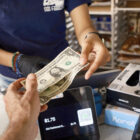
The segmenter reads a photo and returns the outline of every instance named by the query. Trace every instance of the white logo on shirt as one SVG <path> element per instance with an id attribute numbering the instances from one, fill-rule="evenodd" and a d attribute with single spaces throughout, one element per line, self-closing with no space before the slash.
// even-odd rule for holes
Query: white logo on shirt
<path id="1" fill-rule="evenodd" d="M 44 0 L 43 2 L 44 10 L 45 12 L 54 11 L 62 10 L 64 7 L 64 0 Z"/>

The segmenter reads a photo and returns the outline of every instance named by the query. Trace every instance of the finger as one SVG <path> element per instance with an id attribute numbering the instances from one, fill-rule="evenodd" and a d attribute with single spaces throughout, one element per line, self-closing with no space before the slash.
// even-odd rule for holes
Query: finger
<path id="1" fill-rule="evenodd" d="M 11 90 L 15 92 L 19 90 L 22 86 L 22 84 L 20 82 L 26 78 L 21 78 L 17 80 L 16 81 L 9 85 L 8 90 L 10 90 L 11 92 Z"/>
<path id="2" fill-rule="evenodd" d="M 91 76 L 97 69 L 99 67 L 98 63 L 95 62 L 94 61 L 88 70 L 85 75 L 85 79 L 88 80 Z"/>
<path id="3" fill-rule="evenodd" d="M 80 71 L 87 71 L 89 69 L 90 65 L 89 65 L 85 67 Z"/>
<path id="4" fill-rule="evenodd" d="M 80 59 L 81 66 L 82 65 L 86 64 L 86 63 L 88 60 L 88 56 L 91 50 L 92 50 L 91 47 L 92 46 L 91 43 L 87 42 L 86 42 L 84 46 L 82 48 Z"/>
<path id="5" fill-rule="evenodd" d="M 90 67 L 92 63 L 95 59 L 95 55 L 97 55 L 93 52 L 89 53 L 88 59 L 89 65 L 88 65 L 81 70 L 83 71 L 87 71 Z"/>
<path id="6" fill-rule="evenodd" d="M 96 54 L 97 53 L 92 52 L 90 54 L 89 52 L 88 62 L 93 62 L 95 60 Z"/>
<path id="7" fill-rule="evenodd" d="M 104 61 L 105 60 L 104 55 L 104 51 L 103 51 L 99 53 L 98 53 L 95 58 L 95 60 L 92 64 L 89 69 L 86 73 L 85 75 L 85 79 L 89 79 L 90 77 L 98 68 Z"/>
<path id="8" fill-rule="evenodd" d="M 46 105 L 42 105 L 44 106 L 41 106 L 40 112 L 43 112 L 47 110 L 48 108 L 48 106 Z"/>
<path id="9" fill-rule="evenodd" d="M 30 74 L 27 76 L 26 83 L 26 87 L 25 98 L 29 98 L 27 99 L 30 100 L 33 98 L 35 92 L 37 92 L 37 80 L 35 74 Z"/>

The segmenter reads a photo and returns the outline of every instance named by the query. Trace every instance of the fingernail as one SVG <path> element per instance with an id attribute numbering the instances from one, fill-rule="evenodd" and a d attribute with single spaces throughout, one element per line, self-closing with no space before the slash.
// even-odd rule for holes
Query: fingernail
<path id="1" fill-rule="evenodd" d="M 35 75 L 31 73 L 32 74 L 29 74 L 27 78 L 31 80 L 34 80 L 35 79 Z"/>
<path id="2" fill-rule="evenodd" d="M 89 78 L 89 76 L 85 75 L 85 80 L 88 80 Z"/>
<path id="3" fill-rule="evenodd" d="M 86 77 L 85 76 L 85 80 L 88 80 L 90 78 Z"/>

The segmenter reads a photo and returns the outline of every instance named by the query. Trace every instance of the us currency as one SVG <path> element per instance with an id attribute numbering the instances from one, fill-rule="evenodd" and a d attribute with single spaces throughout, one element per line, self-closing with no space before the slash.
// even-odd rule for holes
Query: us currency
<path id="1" fill-rule="evenodd" d="M 71 83 L 78 72 L 86 66 L 80 66 L 80 55 L 69 47 L 68 47 L 63 51 L 52 61 L 42 69 L 35 73 L 37 77 L 38 86 L 38 90 L 40 98 L 41 104 L 44 104 L 48 102 L 52 97 L 56 95 L 62 91 L 66 90 Z M 25 86 L 25 81 L 20 82 Z"/>
<path id="2" fill-rule="evenodd" d="M 57 83 L 54 85 L 50 87 L 43 92 L 39 95 L 40 97 L 40 101 L 41 105 L 45 104 L 53 97 L 59 94 L 60 93 L 64 92 L 70 85 L 77 74 L 78 72 L 86 66 L 88 65 L 82 66 L 80 64 L 78 65 L 72 70 L 70 74 L 69 74 Z"/>
<path id="3" fill-rule="evenodd" d="M 58 55 L 55 59 L 42 69 L 36 73 L 36 74 L 38 81 L 38 91 L 41 92 L 42 92 L 49 87 L 55 84 L 62 79 L 68 74 L 72 71 L 72 69 L 76 67 L 79 63 L 80 55 L 70 48 L 68 47 Z"/>

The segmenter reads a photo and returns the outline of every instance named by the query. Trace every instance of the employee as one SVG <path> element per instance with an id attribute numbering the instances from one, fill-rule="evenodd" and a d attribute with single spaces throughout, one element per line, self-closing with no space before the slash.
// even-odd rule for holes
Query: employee
<path id="1" fill-rule="evenodd" d="M 26 90 L 25 92 L 21 92 L 20 89 L 22 87 L 20 83 L 21 80 L 24 80 L 22 79 L 20 79 L 14 82 L 9 86 L 6 95 L 2 98 L 4 98 L 5 105 L 6 107 L 6 111 L 8 115 L 9 120 L 9 124 L 7 128 L 2 135 L 1 133 L 0 135 L 0 140 L 33 140 L 36 138 L 38 131 L 38 126 L 37 122 L 40 111 L 42 111 L 46 110 L 47 106 L 45 105 L 40 108 L 40 103 L 38 94 L 37 89 L 37 82 L 36 78 L 34 74 L 29 74 L 26 80 Z M 5 122 L 1 122 L 2 115 L 0 118 L 1 126 L 0 124 L 0 129 L 2 129 L 7 126 L 5 126 L 2 124 Z M 0 103 L 0 112 L 2 108 Z M 5 118 L 7 117 L 5 116 L 4 116 Z"/>
<path id="2" fill-rule="evenodd" d="M 88 5 L 89 0 L 40 0 L 32 0 L 30 1 L 26 0 L 22 1 L 16 0 L 9 1 L 1 0 L 0 5 L 0 83 L 1 89 L 6 88 L 8 84 L 12 82 L 16 79 L 27 75 L 32 72 L 35 72 L 41 68 L 50 61 L 54 58 L 64 49 L 69 45 L 65 38 L 66 27 L 65 24 L 65 9 L 69 12 L 73 22 L 75 30 L 76 35 L 79 43 L 82 48 L 81 55 L 81 64 L 85 64 L 88 60 L 91 53 L 95 55 L 94 61 L 90 61 L 90 65 L 85 75 L 85 79 L 87 79 L 96 71 L 98 67 L 105 64 L 110 58 L 108 51 L 102 42 L 95 29 L 94 29 L 88 13 Z"/>

